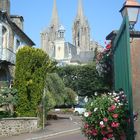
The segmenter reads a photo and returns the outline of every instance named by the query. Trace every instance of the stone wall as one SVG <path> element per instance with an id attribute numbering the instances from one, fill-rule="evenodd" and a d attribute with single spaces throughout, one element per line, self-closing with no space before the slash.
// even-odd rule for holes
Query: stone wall
<path id="1" fill-rule="evenodd" d="M 17 135 L 22 133 L 26 133 L 36 131 L 38 128 L 38 118 L 32 117 L 31 118 L 25 117 L 21 117 L 17 118 L 8 118 L 0 119 L 0 136 L 8 136 Z"/>

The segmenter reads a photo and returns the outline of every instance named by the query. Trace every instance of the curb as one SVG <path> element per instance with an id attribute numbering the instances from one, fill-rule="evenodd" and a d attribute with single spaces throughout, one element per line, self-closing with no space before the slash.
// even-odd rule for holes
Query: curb
<path id="1" fill-rule="evenodd" d="M 75 129 L 74 129 L 60 132 L 46 135 L 38 137 L 26 139 L 24 140 L 38 140 L 39 139 L 51 137 L 62 134 L 76 131 L 80 130 L 81 128 L 80 127 Z"/>

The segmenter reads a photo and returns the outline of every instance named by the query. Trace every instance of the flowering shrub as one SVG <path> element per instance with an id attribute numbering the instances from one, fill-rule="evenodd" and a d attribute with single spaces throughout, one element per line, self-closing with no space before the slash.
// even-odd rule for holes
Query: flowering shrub
<path id="1" fill-rule="evenodd" d="M 104 81 L 106 84 L 107 82 L 110 89 L 112 88 L 112 82 L 113 84 L 112 79 L 112 66 L 113 62 L 112 59 L 113 61 L 112 56 L 113 58 L 112 53 L 111 43 L 108 44 L 106 44 L 106 46 L 104 50 L 96 55 L 96 68 L 98 72 L 99 75 L 104 78 Z"/>
<path id="2" fill-rule="evenodd" d="M 82 131 L 89 140 L 108 140 L 114 138 L 117 140 L 121 138 L 119 137 L 123 135 L 127 132 L 124 131 L 126 131 L 129 124 L 129 120 L 128 103 L 126 97 L 126 95 L 122 91 L 118 93 L 113 92 L 115 93 L 101 94 L 103 95 L 96 96 L 88 103 L 86 107 L 86 111 L 83 116 L 83 124 Z"/>

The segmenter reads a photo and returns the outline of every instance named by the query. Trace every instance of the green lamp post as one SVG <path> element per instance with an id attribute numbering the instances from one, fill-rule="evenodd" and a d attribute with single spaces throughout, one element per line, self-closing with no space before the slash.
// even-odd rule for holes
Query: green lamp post
<path id="1" fill-rule="evenodd" d="M 140 4 L 135 0 L 126 0 L 126 1 L 120 11 L 122 15 L 122 17 L 128 16 L 129 23 L 130 27 L 130 30 L 133 30 L 135 25 L 136 24 L 138 20 L 138 16 L 140 11 Z"/>

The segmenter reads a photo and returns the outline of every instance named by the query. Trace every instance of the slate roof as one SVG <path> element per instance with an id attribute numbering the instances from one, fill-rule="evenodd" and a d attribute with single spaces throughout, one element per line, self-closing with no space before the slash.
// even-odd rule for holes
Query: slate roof
<path id="1" fill-rule="evenodd" d="M 24 40 L 24 42 L 30 46 L 34 46 L 35 44 L 21 29 L 13 22 L 12 22 L 10 18 L 7 14 L 8 13 L 0 11 L 0 19 L 6 19 L 8 23 L 14 32 L 23 40 Z"/>

